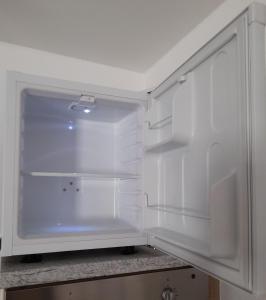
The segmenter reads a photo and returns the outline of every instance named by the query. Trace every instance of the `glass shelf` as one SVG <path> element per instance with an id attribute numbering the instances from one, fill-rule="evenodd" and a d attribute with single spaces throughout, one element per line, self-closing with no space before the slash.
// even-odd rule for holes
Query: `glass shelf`
<path id="1" fill-rule="evenodd" d="M 178 207 L 167 205 L 148 204 L 146 204 L 146 207 L 153 210 L 171 213 L 184 216 L 200 219 L 210 221 L 210 216 L 206 215 L 199 211 L 193 209 L 187 208 Z"/>
<path id="2" fill-rule="evenodd" d="M 184 147 L 186 144 L 172 138 L 169 138 L 169 139 L 159 142 L 155 144 L 146 146 L 145 148 L 145 152 L 149 152 L 151 153 L 158 154 L 182 147 Z"/>
<path id="3" fill-rule="evenodd" d="M 98 172 L 93 171 L 89 172 L 73 172 L 75 173 L 67 172 L 37 172 L 31 171 L 33 172 L 22 172 L 23 175 L 27 175 L 37 177 L 61 177 L 82 178 L 86 178 L 98 180 L 111 180 L 115 179 L 126 180 L 130 180 L 139 178 L 139 176 L 135 174 L 121 173 Z"/>

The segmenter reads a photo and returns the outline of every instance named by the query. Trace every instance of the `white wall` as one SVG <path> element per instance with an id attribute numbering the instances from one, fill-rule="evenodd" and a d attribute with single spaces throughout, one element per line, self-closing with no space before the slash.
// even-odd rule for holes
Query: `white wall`
<path id="1" fill-rule="evenodd" d="M 227 0 L 192 31 L 177 44 L 145 73 L 139 73 L 131 71 L 64 56 L 11 44 L 0 42 L 0 68 L 7 70 L 13 70 L 25 73 L 42 76 L 47 76 L 59 79 L 89 83 L 97 85 L 136 91 L 147 89 L 149 90 L 157 86 L 194 54 L 198 50 L 235 18 L 251 4 L 255 0 Z M 257 0 L 257 2 L 261 2 L 266 4 L 266 0 Z"/>
<path id="2" fill-rule="evenodd" d="M 250 5 L 255 0 L 227 0 L 177 44 L 164 56 L 148 70 L 144 73 L 139 73 L 131 71 L 64 56 L 11 44 L 0 42 L 0 68 L 8 70 L 14 70 L 26 73 L 43 76 L 48 76 L 59 79 L 83 82 L 97 85 L 136 91 L 137 90 L 151 89 L 157 86 L 186 61 L 198 50 L 234 19 Z M 257 2 L 261 2 L 266 4 L 266 0 L 257 0 Z"/>
<path id="3" fill-rule="evenodd" d="M 227 0 L 193 30 L 187 35 L 146 72 L 146 87 L 149 91 L 158 85 L 183 64 L 194 54 L 212 38 L 227 25 L 231 22 L 255 0 Z M 258 0 L 254 1 L 266 4 L 266 0 Z"/>
<path id="4" fill-rule="evenodd" d="M 0 42 L 0 68 L 6 70 L 12 70 L 35 75 L 52 77 L 52 78 L 75 81 L 114 88 L 137 91 L 144 90 L 145 86 L 144 74 L 134 72 L 122 69 L 94 63 L 87 61 L 33 49 L 6 43 Z"/>

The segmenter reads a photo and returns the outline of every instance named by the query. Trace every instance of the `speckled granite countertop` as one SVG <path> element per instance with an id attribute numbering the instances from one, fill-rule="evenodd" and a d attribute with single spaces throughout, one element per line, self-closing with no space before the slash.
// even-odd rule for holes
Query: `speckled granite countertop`
<path id="1" fill-rule="evenodd" d="M 184 262 L 148 247 L 136 247 L 137 253 L 128 255 L 122 255 L 120 249 L 114 248 L 115 249 L 97 250 L 81 251 L 69 253 L 47 254 L 43 256 L 43 261 L 39 263 L 32 263 L 28 264 L 20 262 L 20 258 L 16 257 L 10 258 L 3 263 L 0 278 L 0 289 L 4 289 L 45 284 L 70 281 L 92 279 L 111 276 L 142 272 L 160 270 L 172 268 L 183 268 L 188 266 Z"/>

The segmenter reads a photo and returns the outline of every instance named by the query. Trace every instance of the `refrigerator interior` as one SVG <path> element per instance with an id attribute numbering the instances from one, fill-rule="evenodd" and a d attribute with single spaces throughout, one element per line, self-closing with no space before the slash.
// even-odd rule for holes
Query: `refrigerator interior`
<path id="1" fill-rule="evenodd" d="M 20 144 L 20 189 L 18 203 L 18 235 L 21 239 L 44 238 L 67 236 L 103 234 L 136 233 L 142 230 L 141 178 L 142 162 L 142 118 L 143 108 L 138 103 L 117 101 L 88 97 L 84 97 L 55 94 L 26 89 L 21 95 Z"/>

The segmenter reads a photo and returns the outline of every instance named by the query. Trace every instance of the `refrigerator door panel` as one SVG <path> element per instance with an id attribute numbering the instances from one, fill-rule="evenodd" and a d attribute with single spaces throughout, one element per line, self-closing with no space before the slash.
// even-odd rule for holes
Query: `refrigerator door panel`
<path id="1" fill-rule="evenodd" d="M 146 225 L 150 235 L 150 244 L 187 261 L 224 280 L 247 289 L 251 289 L 250 273 L 249 198 L 249 148 L 247 87 L 246 83 L 247 65 L 246 33 L 247 23 L 246 15 L 243 15 L 203 48 L 163 84 L 151 94 L 151 103 L 146 116 L 147 123 L 146 130 L 150 145 L 146 149 L 144 173 L 144 189 L 146 193 L 146 207 L 145 212 L 150 223 Z M 167 115 L 169 115 L 167 122 L 159 121 Z M 172 147 L 162 146 L 171 143 Z"/>

